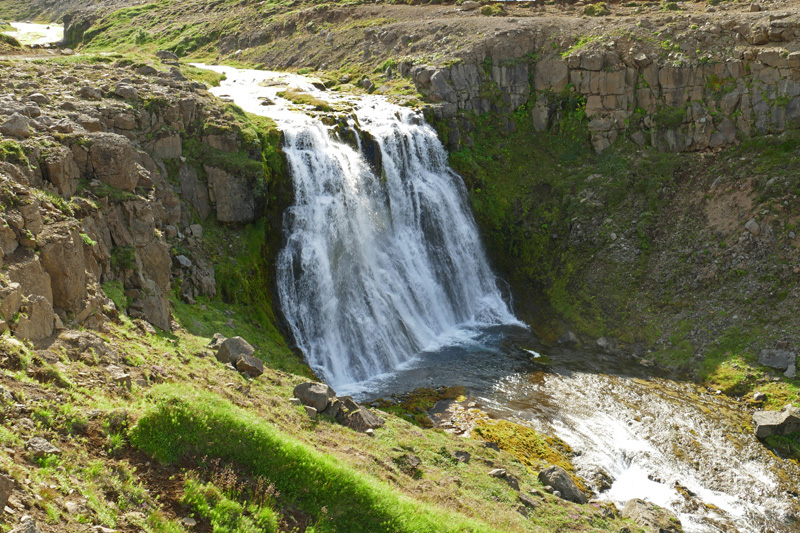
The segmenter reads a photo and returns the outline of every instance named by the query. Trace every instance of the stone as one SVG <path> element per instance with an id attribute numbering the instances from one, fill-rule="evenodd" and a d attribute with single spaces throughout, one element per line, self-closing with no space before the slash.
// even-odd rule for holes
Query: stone
<path id="1" fill-rule="evenodd" d="M 519 491 L 519 481 L 513 476 L 509 474 L 505 469 L 501 468 L 496 468 L 489 471 L 488 474 L 489 476 L 501 479 L 508 483 L 514 490 Z"/>
<path id="2" fill-rule="evenodd" d="M 761 6 L 757 3 L 752 3 L 751 5 L 750 3 L 749 10 L 751 12 L 760 12 L 761 10 Z"/>
<path id="3" fill-rule="evenodd" d="M 289 402 L 291 405 L 300 406 L 302 405 L 302 401 L 298 398 L 291 398 L 290 397 Z"/>
<path id="4" fill-rule="evenodd" d="M 763 392 L 755 392 L 753 396 L 753 400 L 756 402 L 762 402 L 766 401 L 767 397 L 767 395 Z"/>
<path id="5" fill-rule="evenodd" d="M 131 376 L 127 373 L 121 368 L 115 365 L 110 365 L 106 367 L 106 368 L 114 382 L 127 389 L 130 390 L 132 386 L 132 381 Z"/>
<path id="6" fill-rule="evenodd" d="M 99 100 L 102 98 L 102 94 L 100 90 L 94 87 L 88 86 L 83 86 L 79 89 L 78 94 L 83 98 L 89 100 Z"/>
<path id="7" fill-rule="evenodd" d="M 305 409 L 307 414 L 311 420 L 315 420 L 317 416 L 318 412 L 314 407 L 310 406 L 305 406 Z"/>
<path id="8" fill-rule="evenodd" d="M 795 432 L 800 431 L 800 409 L 790 405 L 786 405 L 781 411 L 757 411 L 753 413 L 753 418 L 755 429 L 755 434 L 757 438 L 764 439 L 772 435 L 788 435 Z"/>
<path id="9" fill-rule="evenodd" d="M 501 478 L 505 477 L 506 473 L 505 469 L 500 468 L 496 468 L 489 471 L 488 474 L 491 477 Z"/>
<path id="10" fill-rule="evenodd" d="M 208 185 L 213 194 L 218 222 L 226 223 L 244 223 L 254 221 L 256 217 L 255 202 L 255 195 L 250 181 L 246 176 L 235 175 L 214 167 L 204 166 L 208 176 Z"/>
<path id="11" fill-rule="evenodd" d="M 760 226 L 755 219 L 750 219 L 745 225 L 745 229 L 754 236 L 758 236 L 760 233 Z"/>
<path id="12" fill-rule="evenodd" d="M 135 73 L 145 76 L 152 76 L 157 75 L 159 71 L 151 66 L 147 65 L 142 66 L 137 68 Z"/>
<path id="13" fill-rule="evenodd" d="M 72 151 L 64 146 L 59 146 L 47 153 L 44 158 L 42 168 L 44 175 L 49 181 L 55 185 L 62 197 L 69 199 L 75 194 L 80 176 L 80 171 L 74 159 Z"/>
<path id="14" fill-rule="evenodd" d="M 561 498 L 576 503 L 583 504 L 587 503 L 586 495 L 580 490 L 571 477 L 563 468 L 553 465 L 539 472 L 538 477 L 539 481 L 545 486 L 549 485 L 556 491 L 561 492 Z"/>
<path id="15" fill-rule="evenodd" d="M 114 94 L 124 99 L 138 99 L 138 92 L 136 88 L 130 85 L 121 83 L 116 86 L 114 90 Z"/>
<path id="16" fill-rule="evenodd" d="M 621 513 L 621 517 L 629 519 L 639 526 L 648 531 L 653 531 L 661 533 L 678 533 L 683 531 L 681 524 L 677 517 L 669 511 L 641 499 L 630 499 L 625 505 Z"/>
<path id="17" fill-rule="evenodd" d="M 227 338 L 220 333 L 215 333 L 208 345 L 211 349 L 218 349 Z"/>
<path id="18" fill-rule="evenodd" d="M 579 343 L 579 339 L 577 335 L 571 331 L 568 331 L 562 335 L 558 340 L 558 344 L 564 346 L 568 348 L 572 348 L 576 347 Z"/>
<path id="19" fill-rule="evenodd" d="M 467 464 L 470 462 L 471 458 L 471 454 L 468 452 L 459 450 L 454 453 L 454 456 L 458 462 L 464 463 Z"/>
<path id="20" fill-rule="evenodd" d="M 197 525 L 197 521 L 194 518 L 190 517 L 184 517 L 181 521 L 185 526 L 189 527 L 193 527 Z"/>
<path id="21" fill-rule="evenodd" d="M 40 437 L 33 437 L 27 442 L 26 447 L 35 457 L 40 458 L 46 455 L 61 455 L 61 450 L 45 439 Z"/>
<path id="22" fill-rule="evenodd" d="M 11 115 L 12 116 L 0 125 L 0 133 L 8 137 L 25 138 L 30 137 L 32 133 L 30 129 L 30 122 L 28 118 L 18 113 L 15 113 Z"/>
<path id="23" fill-rule="evenodd" d="M 235 365 L 238 370 L 252 378 L 260 376 L 264 371 L 264 366 L 262 361 L 255 357 L 242 354 L 239 358 Z"/>
<path id="24" fill-rule="evenodd" d="M 179 266 L 183 268 L 190 268 L 193 264 L 191 260 L 184 255 L 180 255 L 176 256 L 175 260 L 176 260 Z"/>
<path id="25" fill-rule="evenodd" d="M 527 507 L 533 509 L 535 509 L 541 506 L 541 502 L 526 494 L 520 493 L 518 497 L 521 503 Z"/>
<path id="26" fill-rule="evenodd" d="M 599 337 L 595 342 L 595 346 L 598 352 L 607 354 L 612 352 L 614 348 L 614 344 L 612 340 L 605 337 Z"/>
<path id="27" fill-rule="evenodd" d="M 190 233 L 196 238 L 201 239 L 202 239 L 203 235 L 203 229 L 202 225 L 198 224 L 193 224 L 189 226 Z"/>
<path id="28" fill-rule="evenodd" d="M 86 281 L 84 249 L 78 226 L 74 225 L 69 222 L 58 222 L 47 226 L 37 238 L 36 243 L 39 249 L 39 256 L 43 268 L 50 275 L 53 307 L 73 313 L 81 310 L 86 293 Z"/>
<path id="29" fill-rule="evenodd" d="M 22 304 L 22 299 L 23 297 L 21 284 L 13 282 L 5 287 L 0 287 L 0 319 L 10 321 L 19 310 Z"/>
<path id="30" fill-rule="evenodd" d="M 102 182 L 127 192 L 133 192 L 139 180 L 139 172 L 135 160 L 135 153 L 132 145 L 128 139 L 121 135 L 110 133 L 96 133 L 90 135 L 91 145 L 89 151 L 89 160 L 94 176 Z"/>
<path id="31" fill-rule="evenodd" d="M 221 343 L 216 355 L 217 360 L 223 363 L 230 363 L 235 366 L 242 355 L 243 356 L 251 356 L 254 354 L 255 350 L 249 343 L 240 336 L 235 336 L 237 337 L 230 338 Z"/>
<path id="32" fill-rule="evenodd" d="M 305 382 L 295 386 L 293 390 L 293 396 L 301 400 L 304 405 L 311 406 L 321 412 L 325 410 L 331 400 L 336 397 L 334 390 L 326 384 L 317 382 Z"/>
<path id="33" fill-rule="evenodd" d="M 31 516 L 26 516 L 21 520 L 21 524 L 15 528 L 9 531 L 8 533 L 42 533 L 42 530 L 38 526 L 36 522 Z"/>
<path id="34" fill-rule="evenodd" d="M 348 398 L 344 398 L 342 408 L 337 417 L 337 421 L 354 430 L 360 432 L 364 432 L 370 429 L 375 429 L 383 426 L 385 422 L 384 419 L 374 414 L 365 408 Z M 340 421 L 343 416 L 344 422 Z"/>
<path id="35" fill-rule="evenodd" d="M 182 143 L 179 133 L 164 135 L 157 139 L 153 146 L 153 156 L 162 159 L 177 159 L 181 157 L 182 153 Z"/>
<path id="36" fill-rule="evenodd" d="M 8 477 L 4 475 L 0 475 L 0 509 L 4 509 L 8 502 L 8 500 L 12 493 L 15 485 L 13 478 Z"/>
<path id="37" fill-rule="evenodd" d="M 15 336 L 19 338 L 35 341 L 46 338 L 53 334 L 55 326 L 55 317 L 51 302 L 43 296 L 37 295 L 30 295 L 23 301 L 23 305 L 21 309 L 22 313 L 14 329 Z"/>
<path id="38" fill-rule="evenodd" d="M 788 369 L 790 365 L 796 365 L 797 354 L 785 349 L 763 349 L 759 354 L 758 364 L 784 371 Z"/>
<path id="39" fill-rule="evenodd" d="M 544 90 L 551 90 L 554 92 L 559 92 L 565 89 L 567 85 L 569 72 L 566 63 L 562 60 L 542 60 L 537 63 L 535 67 L 534 78 L 534 86 L 537 91 Z"/>
<path id="40" fill-rule="evenodd" d="M 461 8 L 462 11 L 473 11 L 480 8 L 481 6 L 480 2 L 475 1 L 471 0 L 467 0 L 462 3 Z"/>
<path id="41" fill-rule="evenodd" d="M 784 374 L 787 378 L 793 379 L 795 378 L 797 374 L 796 369 L 796 365 L 795 363 L 791 363 Z"/>
<path id="42" fill-rule="evenodd" d="M 174 53 L 169 51 L 163 50 L 161 50 L 155 53 L 156 57 L 163 60 L 167 60 L 178 61 L 179 57 Z"/>

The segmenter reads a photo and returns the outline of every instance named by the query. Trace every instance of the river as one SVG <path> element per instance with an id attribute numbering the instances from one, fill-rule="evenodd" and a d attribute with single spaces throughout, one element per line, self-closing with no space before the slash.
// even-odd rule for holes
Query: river
<path id="1" fill-rule="evenodd" d="M 287 241 L 303 242 L 305 252 L 289 249 L 283 273 L 288 286 L 283 298 L 291 298 L 289 322 L 310 364 L 342 393 L 351 393 L 364 400 L 407 392 L 418 387 L 462 385 L 479 408 L 495 417 L 509 419 L 563 439 L 578 453 L 574 460 L 578 472 L 589 484 L 599 469 L 612 479 L 611 487 L 595 496 L 620 506 L 637 496 L 674 511 L 688 532 L 799 532 L 797 490 L 800 474 L 798 467 L 769 453 L 752 435 L 749 413 L 731 399 L 625 359 L 544 346 L 506 311 L 473 235 L 441 236 L 442 231 L 473 230 L 458 179 L 439 159 L 440 145 L 436 139 L 419 140 L 429 135 L 417 114 L 391 106 L 378 96 L 354 97 L 322 91 L 302 76 L 207 66 L 228 76 L 212 93 L 228 98 L 247 111 L 272 117 L 287 132 L 287 151 L 295 176 L 296 197 L 316 187 L 316 205 L 295 204 L 285 219 Z M 453 204 L 440 222 L 423 215 L 425 239 L 434 238 L 435 243 L 411 244 L 414 222 L 401 226 L 391 208 L 411 197 L 410 209 L 419 215 L 427 209 L 415 175 L 424 172 L 427 179 L 446 181 L 446 189 L 431 205 Z M 396 183 L 412 190 L 410 196 L 392 196 L 393 170 L 369 171 L 364 145 L 341 147 L 341 121 L 371 133 L 385 158 L 413 170 Z M 278 95 L 289 86 L 343 108 L 337 117 L 321 122 L 308 105 L 304 111 Z M 452 265 L 428 257 L 448 248 L 451 237 L 471 250 Z M 385 335 L 387 342 L 399 341 L 403 349 L 395 352 L 369 341 Z M 322 269 L 330 273 L 309 279 L 304 275 Z M 372 242 L 372 246 L 351 243 L 354 237 Z M 412 165 L 434 165 L 432 172 Z M 457 279 L 464 270 L 471 272 L 466 280 Z M 343 273 L 358 281 L 342 282 Z M 304 179 L 321 178 L 314 185 Z M 355 170 L 338 177 L 345 168 Z M 456 229 L 447 223 L 457 219 Z"/>

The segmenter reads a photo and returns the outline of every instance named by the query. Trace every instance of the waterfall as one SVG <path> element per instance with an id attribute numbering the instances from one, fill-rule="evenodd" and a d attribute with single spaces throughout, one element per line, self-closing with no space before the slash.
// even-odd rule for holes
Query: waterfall
<path id="1" fill-rule="evenodd" d="M 356 107 L 355 115 L 360 127 L 374 138 L 380 150 L 381 168 L 372 168 L 362 152 L 332 139 L 327 128 L 317 120 L 284 121 L 280 124 L 285 136 L 285 150 L 294 184 L 295 204 L 284 213 L 284 227 L 288 241 L 276 260 L 279 302 L 296 342 L 312 368 L 334 387 L 360 382 L 396 368 L 422 350 L 431 349 L 448 339 L 483 326 L 516 322 L 501 295 L 479 239 L 462 179 L 448 167 L 446 154 L 433 129 L 414 112 L 368 96 Z"/>

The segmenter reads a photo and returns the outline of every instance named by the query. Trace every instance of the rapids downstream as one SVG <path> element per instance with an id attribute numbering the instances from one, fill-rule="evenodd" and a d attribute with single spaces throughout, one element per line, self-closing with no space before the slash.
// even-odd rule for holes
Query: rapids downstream
<path id="1" fill-rule="evenodd" d="M 462 385 L 484 411 L 562 438 L 578 453 L 573 463 L 590 486 L 599 470 L 610 476 L 612 486 L 595 497 L 621 505 L 636 496 L 675 511 L 686 531 L 800 532 L 798 508 L 799 467 L 770 454 L 753 436 L 748 413 L 731 400 L 644 368 L 631 361 L 544 347 L 513 317 L 485 257 L 461 179 L 447 166 L 446 155 L 434 132 L 417 113 L 395 106 L 378 96 L 348 97 L 317 89 L 308 79 L 295 75 L 199 65 L 226 74 L 227 80 L 211 92 L 230 99 L 247 111 L 273 118 L 285 134 L 284 148 L 294 183 L 295 203 L 284 215 L 285 246 L 276 262 L 280 304 L 296 342 L 312 368 L 340 393 L 351 393 L 366 400 L 428 386 Z M 323 119 L 277 95 L 290 86 L 332 103 L 340 112 Z"/>

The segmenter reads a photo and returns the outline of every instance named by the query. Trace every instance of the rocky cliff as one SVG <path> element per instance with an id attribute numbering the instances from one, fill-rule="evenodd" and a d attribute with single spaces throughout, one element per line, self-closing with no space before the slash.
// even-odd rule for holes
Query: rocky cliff
<path id="1" fill-rule="evenodd" d="M 113 64 L 0 64 L 4 94 L 0 99 L 0 192 L 3 207 L 0 217 L 0 290 L 2 301 L 0 328 L 19 338 L 39 341 L 64 328 L 101 328 L 105 320 L 119 311 L 105 293 L 118 293 L 117 306 L 133 317 L 140 317 L 164 331 L 172 330 L 169 296 L 172 290 L 188 302 L 200 295 L 214 297 L 217 291 L 213 265 L 202 244 L 204 220 L 230 225 L 252 222 L 261 217 L 269 174 L 256 131 L 245 131 L 239 120 L 205 92 L 205 85 L 187 80 L 174 64 L 143 65 L 124 62 Z"/>

